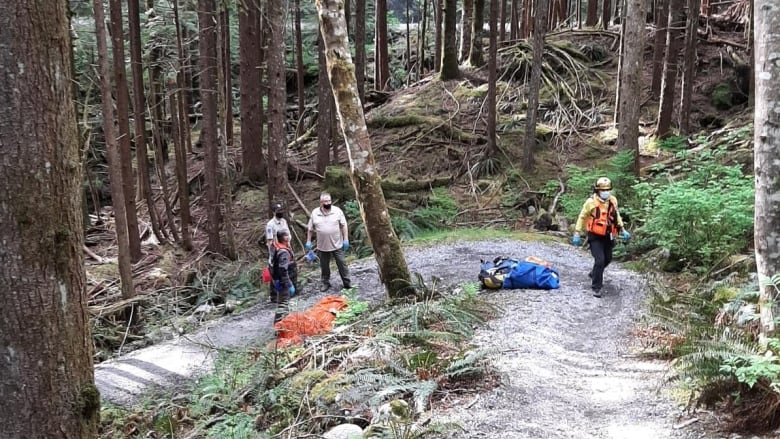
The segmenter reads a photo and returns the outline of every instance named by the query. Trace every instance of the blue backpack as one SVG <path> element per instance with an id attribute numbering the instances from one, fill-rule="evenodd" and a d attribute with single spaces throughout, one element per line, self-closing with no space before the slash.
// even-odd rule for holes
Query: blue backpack
<path id="1" fill-rule="evenodd" d="M 499 257 L 490 262 L 482 261 L 478 278 L 484 288 L 493 289 L 505 288 L 510 289 L 559 289 L 559 275 L 557 271 L 550 263 L 535 257 L 529 257 L 522 261 L 515 259 L 503 257 Z"/>

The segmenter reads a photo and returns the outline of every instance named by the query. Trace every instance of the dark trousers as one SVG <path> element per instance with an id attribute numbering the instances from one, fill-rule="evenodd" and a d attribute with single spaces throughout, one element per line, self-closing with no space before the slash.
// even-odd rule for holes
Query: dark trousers
<path id="1" fill-rule="evenodd" d="M 592 281 L 592 288 L 595 290 L 600 290 L 603 286 L 603 275 L 605 268 L 609 265 L 612 260 L 612 253 L 615 242 L 608 236 L 601 236 L 589 233 L 588 238 L 591 253 L 594 258 L 594 265 L 591 273 Z"/>
<path id="2" fill-rule="evenodd" d="M 349 270 L 345 258 L 345 252 L 341 249 L 339 249 L 331 252 L 319 251 L 319 256 L 321 272 L 321 279 L 323 284 L 330 285 L 330 281 L 331 273 L 330 266 L 331 256 L 335 259 L 339 274 L 341 278 L 344 288 L 351 288 L 351 283 L 349 275 Z"/>

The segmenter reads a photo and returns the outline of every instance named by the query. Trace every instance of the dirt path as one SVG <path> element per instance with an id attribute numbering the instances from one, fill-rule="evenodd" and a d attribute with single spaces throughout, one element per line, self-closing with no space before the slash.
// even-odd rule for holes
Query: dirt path
<path id="1" fill-rule="evenodd" d="M 642 311 L 646 292 L 641 276 L 615 265 L 610 266 L 605 275 L 604 298 L 591 297 L 587 275 L 592 261 L 588 253 L 560 243 L 524 242 L 509 240 L 488 241 L 419 246 L 405 251 L 411 271 L 422 273 L 426 279 L 434 274 L 450 285 L 475 280 L 480 260 L 502 255 L 521 258 L 532 255 L 551 261 L 561 272 L 561 288 L 555 291 L 507 290 L 485 293 L 503 307 L 504 313 L 479 330 L 474 341 L 477 346 L 496 349 L 495 363 L 502 374 L 502 386 L 479 396 L 447 398 L 434 414 L 437 419 L 456 421 L 465 428 L 456 438 L 682 438 L 702 437 L 696 425 L 675 430 L 680 411 L 660 390 L 665 364 L 635 359 L 628 348 L 630 330 Z M 163 385 L 196 376 L 210 367 L 214 351 L 209 345 L 245 346 L 268 338 L 273 310 L 267 305 L 259 305 L 244 314 L 217 321 L 193 336 L 139 351 L 119 360 L 102 364 L 96 368 L 96 380 L 104 395 L 113 402 L 132 403 L 144 388 L 156 383 Z M 368 259 L 351 265 L 353 280 L 358 286 L 361 297 L 377 303 L 384 296 L 374 260 Z M 305 292 L 298 306 L 304 308 L 323 295 Z M 334 288 L 340 286 L 338 279 L 333 279 Z"/>

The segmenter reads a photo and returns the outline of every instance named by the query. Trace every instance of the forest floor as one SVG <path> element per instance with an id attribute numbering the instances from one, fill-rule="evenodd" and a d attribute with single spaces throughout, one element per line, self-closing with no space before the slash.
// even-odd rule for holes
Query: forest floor
<path id="1" fill-rule="evenodd" d="M 606 272 L 604 298 L 592 297 L 587 274 L 593 261 L 588 252 L 540 235 L 535 242 L 504 239 L 443 243 L 405 248 L 405 253 L 410 269 L 428 279 L 434 275 L 442 280 L 442 287 L 476 281 L 480 260 L 503 256 L 519 257 L 536 256 L 552 262 L 561 273 L 561 287 L 557 290 L 502 290 L 481 292 L 502 309 L 501 314 L 480 328 L 472 342 L 475 348 L 493 349 L 492 360 L 501 377 L 493 389 L 447 395 L 432 406 L 430 414 L 436 421 L 457 423 L 463 428 L 454 438 L 736 438 L 741 436 L 719 433 L 713 415 L 708 411 L 687 412 L 667 384 L 669 363 L 643 357 L 637 340 L 632 334 L 644 312 L 649 290 L 641 275 L 614 263 Z M 143 395 L 156 389 L 168 394 L 185 389 L 192 379 L 208 371 L 219 349 L 242 348 L 267 344 L 272 336 L 273 307 L 265 301 L 241 313 L 213 321 L 191 335 L 146 348 L 96 366 L 96 381 L 105 399 L 122 405 L 139 403 Z M 353 262 L 350 267 L 359 298 L 376 304 L 385 298 L 373 257 Z M 293 306 L 304 309 L 323 296 L 316 282 L 309 282 Z"/>

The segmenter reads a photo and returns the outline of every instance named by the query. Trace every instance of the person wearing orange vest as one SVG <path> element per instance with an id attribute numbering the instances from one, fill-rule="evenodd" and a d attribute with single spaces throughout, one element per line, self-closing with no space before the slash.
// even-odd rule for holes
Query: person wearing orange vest
<path id="1" fill-rule="evenodd" d="M 624 229 L 623 222 L 619 212 L 617 199 L 611 194 L 612 186 L 610 179 L 606 177 L 600 177 L 594 186 L 594 194 L 586 200 L 577 220 L 572 242 L 576 247 L 582 243 L 581 234 L 586 231 L 591 253 L 594 258 L 594 265 L 589 275 L 594 297 L 600 298 L 603 285 L 603 272 L 612 260 L 612 251 L 615 244 L 615 239 L 618 235 L 626 241 L 630 239 L 630 233 Z"/>

